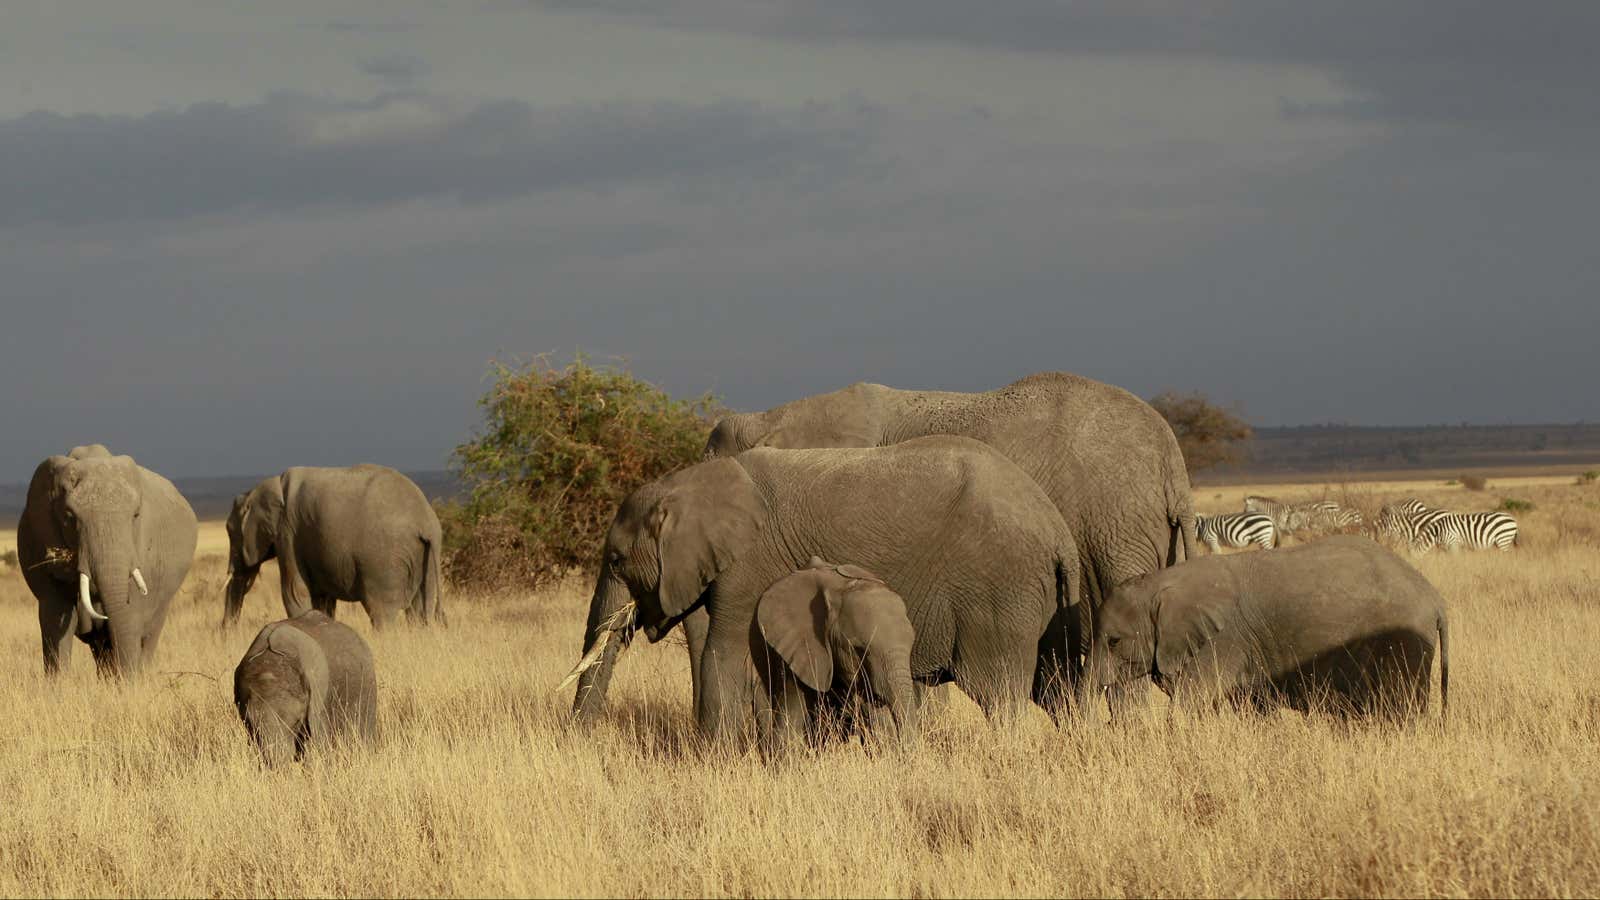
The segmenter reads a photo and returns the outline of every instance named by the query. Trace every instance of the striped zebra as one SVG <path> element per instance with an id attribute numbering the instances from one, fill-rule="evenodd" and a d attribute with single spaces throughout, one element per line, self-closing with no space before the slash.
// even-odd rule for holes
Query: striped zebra
<path id="1" fill-rule="evenodd" d="M 1265 514 L 1271 517 L 1278 538 L 1309 530 L 1324 531 L 1336 530 L 1348 526 L 1359 526 L 1362 522 L 1362 516 L 1358 510 L 1343 507 L 1331 500 L 1323 500 L 1291 503 L 1260 495 L 1250 495 L 1245 498 L 1244 507 L 1246 512 Z"/>
<path id="2" fill-rule="evenodd" d="M 1414 515 L 1419 515 L 1431 511 L 1431 508 L 1425 505 L 1419 500 L 1415 498 L 1404 498 L 1392 506 L 1401 512 Z"/>
<path id="3" fill-rule="evenodd" d="M 1349 527 L 1357 527 L 1363 524 L 1363 516 L 1358 509 L 1343 506 L 1331 500 L 1321 500 L 1306 504 L 1311 521 L 1320 527 L 1333 530 Z"/>
<path id="4" fill-rule="evenodd" d="M 1431 520 L 1424 533 L 1424 539 L 1429 547 L 1439 545 L 1451 553 L 1463 548 L 1478 549 L 1496 548 L 1502 551 L 1510 551 L 1518 540 L 1518 525 L 1513 517 L 1503 512 L 1479 512 L 1475 513 L 1447 513 Z"/>
<path id="5" fill-rule="evenodd" d="M 1244 512 L 1266 515 L 1272 519 L 1273 526 L 1278 536 L 1291 535 L 1302 523 L 1298 505 L 1282 501 L 1275 498 L 1259 495 L 1249 495 L 1244 498 Z"/>
<path id="6" fill-rule="evenodd" d="M 1432 527 L 1440 518 L 1450 515 L 1449 511 L 1424 508 L 1421 512 L 1406 511 L 1398 505 L 1388 505 L 1381 508 L 1375 523 L 1375 531 L 1378 536 L 1405 542 L 1414 550 L 1424 552 L 1433 546 Z"/>
<path id="7" fill-rule="evenodd" d="M 1276 545 L 1276 536 L 1272 516 L 1255 513 L 1229 513 L 1217 515 L 1196 515 L 1196 528 L 1198 538 L 1207 544 L 1212 553 L 1217 553 L 1222 545 L 1232 548 L 1243 548 L 1256 543 L 1264 549 L 1270 549 Z"/>

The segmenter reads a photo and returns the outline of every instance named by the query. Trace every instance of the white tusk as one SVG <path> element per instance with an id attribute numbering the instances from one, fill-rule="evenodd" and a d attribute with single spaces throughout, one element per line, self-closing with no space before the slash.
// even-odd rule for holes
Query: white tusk
<path id="1" fill-rule="evenodd" d="M 138 567 L 132 569 L 132 578 L 139 590 L 142 596 L 148 596 L 148 591 L 146 583 Z"/>
<path id="2" fill-rule="evenodd" d="M 106 621 L 109 617 L 95 612 L 90 601 L 90 576 L 86 573 L 80 573 L 79 586 L 79 611 L 84 623 L 94 620 Z"/>

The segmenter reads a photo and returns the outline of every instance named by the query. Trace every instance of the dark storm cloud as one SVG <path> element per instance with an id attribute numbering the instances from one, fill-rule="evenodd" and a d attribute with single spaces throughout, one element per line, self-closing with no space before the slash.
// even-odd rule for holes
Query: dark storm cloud
<path id="1" fill-rule="evenodd" d="M 421 27 L 419 23 L 404 21 L 365 21 L 340 20 L 323 22 L 308 22 L 300 23 L 301 28 L 312 29 L 341 34 L 393 34 L 415 31 Z"/>
<path id="2" fill-rule="evenodd" d="M 249 106 L 211 103 L 137 117 L 32 113 L 0 122 L 0 226 L 104 224 L 121 221 L 164 220 L 231 212 L 277 213 L 327 205 L 371 206 L 427 197 L 449 197 L 471 204 L 576 186 L 669 179 L 689 185 L 703 176 L 770 175 L 787 169 L 844 166 L 860 146 L 862 121 L 830 109 L 770 111 L 754 103 L 732 101 L 699 105 L 666 102 L 545 108 L 510 99 L 461 105 L 421 94 L 392 92 L 369 101 L 343 102 L 283 93 Z"/>
<path id="3" fill-rule="evenodd" d="M 424 59 L 412 54 L 396 53 L 380 56 L 362 61 L 360 68 L 364 73 L 380 79 L 385 83 L 396 89 L 411 87 L 417 81 L 427 76 L 431 69 Z"/>
<path id="4" fill-rule="evenodd" d="M 1167 0 L 1163 2 L 1022 0 L 985 3 L 951 0 L 534 0 L 536 5 L 552 10 L 634 18 L 663 26 L 720 30 L 801 40 L 930 41 L 1019 51 L 1109 55 L 1191 55 L 1231 60 L 1308 65 L 1328 70 L 1361 96 L 1347 103 L 1290 106 L 1294 111 L 1367 118 L 1428 119 L 1485 124 L 1551 122 L 1564 132 L 1600 127 L 1600 93 L 1594 90 L 1600 67 L 1593 49 L 1600 26 L 1600 3 L 1572 0 L 1509 5 L 1498 0 L 1390 0 L 1349 3 L 1289 3 L 1278 0 Z"/>
<path id="5" fill-rule="evenodd" d="M 485 360 L 548 351 L 613 355 L 680 396 L 714 389 L 734 408 L 761 408 L 863 379 L 916 388 L 986 390 L 1034 370 L 1069 369 L 1149 395 L 1166 388 L 1202 389 L 1261 424 L 1551 421 L 1599 418 L 1593 335 L 1600 332 L 1600 256 L 1592 252 L 1596 79 L 1581 47 L 1593 7 L 1547 5 L 1048 2 L 603 0 L 540 5 L 600 18 L 556 21 L 592 57 L 501 64 L 473 26 L 511 39 L 556 17 L 473 18 L 458 32 L 424 27 L 403 49 L 435 63 L 427 88 L 354 101 L 259 91 L 265 100 L 123 116 L 24 115 L 0 120 L 0 361 L 14 390 L 1 394 L 0 482 L 23 480 L 42 455 L 99 439 L 173 474 L 261 473 L 300 463 L 437 468 L 478 419 Z M 389 81 L 423 76 L 380 40 L 305 32 L 301 44 L 333 45 L 322 62 L 351 92 L 375 89 L 352 66 Z M 694 30 L 695 57 L 617 20 Z M 505 97 L 653 96 L 678 101 L 531 103 Z M 749 65 L 770 52 L 776 78 Z"/>

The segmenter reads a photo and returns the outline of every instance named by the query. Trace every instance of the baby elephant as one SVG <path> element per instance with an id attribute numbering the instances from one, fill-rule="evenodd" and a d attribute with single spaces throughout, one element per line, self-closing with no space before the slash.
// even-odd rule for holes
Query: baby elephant
<path id="1" fill-rule="evenodd" d="M 904 740 L 914 736 L 917 726 L 910 658 L 915 636 L 903 599 L 874 574 L 853 565 L 836 565 L 813 556 L 807 566 L 775 582 L 759 599 L 756 617 L 760 635 L 777 657 L 763 667 L 763 680 L 772 701 L 777 737 L 787 742 L 803 728 L 815 738 L 824 711 L 836 712 L 865 724 L 876 736 L 895 735 Z"/>
<path id="2" fill-rule="evenodd" d="M 243 722 L 269 765 L 300 758 L 308 745 L 356 738 L 370 740 L 376 736 L 376 681 L 372 652 L 358 633 L 317 610 L 309 610 L 293 617 L 270 623 L 259 632 L 235 671 L 235 702 Z"/>
<path id="3" fill-rule="evenodd" d="M 1433 655 L 1440 652 L 1440 704 L 1447 706 L 1449 658 L 1445 601 L 1423 576 L 1394 553 L 1362 536 L 1338 536 L 1272 553 L 1205 557 L 1147 575 L 1117 587 L 1097 614 L 1090 664 L 1092 682 L 1106 687 L 1147 675 L 1176 702 L 1229 703 L 1265 710 L 1281 704 L 1304 711 L 1322 706 L 1338 714 L 1404 719 L 1426 712 Z"/>

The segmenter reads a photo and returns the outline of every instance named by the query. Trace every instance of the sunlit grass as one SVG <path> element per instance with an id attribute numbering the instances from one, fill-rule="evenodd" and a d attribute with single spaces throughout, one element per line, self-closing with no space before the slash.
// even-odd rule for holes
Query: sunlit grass
<path id="1" fill-rule="evenodd" d="M 339 616 L 370 637 L 379 663 L 382 743 L 371 750 L 318 753 L 299 768 L 263 771 L 231 706 L 231 670 L 259 626 L 281 615 L 274 572 L 264 572 L 238 629 L 220 633 L 222 560 L 203 557 L 174 606 L 153 675 L 130 687 L 97 679 L 81 646 L 64 678 L 43 678 L 32 598 L 16 571 L 0 573 L 0 646 L 8 667 L 0 693 L 0 895 L 804 894 L 841 895 L 1593 895 L 1600 892 L 1600 537 L 1600 489 L 1536 484 L 1516 491 L 1538 507 L 1521 517 L 1525 545 L 1511 554 L 1430 555 L 1416 562 L 1451 602 L 1453 658 L 1451 717 L 1440 725 L 1436 698 L 1426 722 L 1410 728 L 1348 727 L 1318 716 L 1171 715 L 1157 693 L 1140 722 L 1056 729 L 1036 710 L 1016 726 L 994 731 L 963 697 L 927 721 L 922 743 L 903 754 L 840 745 L 767 764 L 751 753 L 705 751 L 693 737 L 683 647 L 638 643 L 622 657 L 606 719 L 588 733 L 565 728 L 570 693 L 553 690 L 578 657 L 588 586 L 575 583 L 543 595 L 446 596 L 451 628 L 372 635 L 358 606 L 342 603 Z"/>

